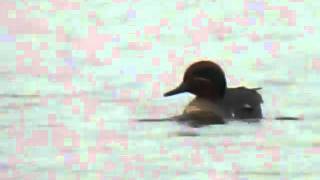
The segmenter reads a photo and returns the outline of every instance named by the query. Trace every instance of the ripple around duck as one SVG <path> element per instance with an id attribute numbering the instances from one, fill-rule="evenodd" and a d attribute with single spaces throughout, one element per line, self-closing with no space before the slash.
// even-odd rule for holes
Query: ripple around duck
<path id="1" fill-rule="evenodd" d="M 27 98 L 29 99 L 34 98 L 38 98 L 41 96 L 38 94 L 0 94 L 0 98 Z"/>
<path id="2" fill-rule="evenodd" d="M 288 173 L 290 172 L 273 171 L 241 171 L 240 170 L 239 174 L 244 175 L 253 175 L 265 177 L 266 176 L 274 177 L 275 176 L 288 176 L 295 177 L 304 176 L 308 176 L 313 175 L 313 176 L 317 175 L 317 177 L 320 173 L 318 172 L 306 171 L 298 172 L 294 172 Z"/>

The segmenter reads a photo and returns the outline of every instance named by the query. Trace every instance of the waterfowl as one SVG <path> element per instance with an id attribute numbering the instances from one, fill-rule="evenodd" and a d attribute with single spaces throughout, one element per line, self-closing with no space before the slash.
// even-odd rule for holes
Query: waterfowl
<path id="1" fill-rule="evenodd" d="M 209 61 L 200 61 L 189 66 L 184 74 L 182 83 L 176 88 L 164 94 L 165 97 L 187 92 L 196 95 L 195 99 L 190 102 L 185 109 L 182 116 L 178 116 L 178 121 L 183 122 L 187 122 L 192 126 L 198 126 L 212 124 L 222 124 L 228 120 L 240 120 L 257 121 L 262 118 L 261 105 L 263 102 L 261 95 L 256 91 L 261 88 L 255 88 L 251 89 L 245 87 L 227 88 L 227 84 L 225 74 L 221 67 L 216 63 Z"/>

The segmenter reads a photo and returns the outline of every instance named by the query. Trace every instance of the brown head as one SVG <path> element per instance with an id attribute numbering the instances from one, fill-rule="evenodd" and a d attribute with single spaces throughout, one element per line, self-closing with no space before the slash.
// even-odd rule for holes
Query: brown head
<path id="1" fill-rule="evenodd" d="M 176 88 L 164 94 L 164 96 L 169 96 L 181 93 L 186 92 L 192 93 L 198 97 L 212 100 L 223 99 L 226 89 L 226 80 L 225 75 L 223 71 L 220 66 L 213 62 L 209 61 L 200 61 L 191 65 L 186 71 L 184 75 L 183 82 Z"/>

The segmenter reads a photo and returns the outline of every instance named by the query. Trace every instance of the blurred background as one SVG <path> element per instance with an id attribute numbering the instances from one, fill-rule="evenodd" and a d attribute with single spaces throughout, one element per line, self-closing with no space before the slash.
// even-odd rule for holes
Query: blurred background
<path id="1" fill-rule="evenodd" d="M 320 103 L 319 93 L 320 87 L 320 54 L 318 49 L 320 18 L 320 2 L 311 0 L 287 0 L 277 1 L 255 0 L 212 1 L 192 0 L 181 1 L 119 0 L 48 0 L 44 1 L 30 0 L 1 0 L 0 5 L 0 139 L 0 179 L 173 179 L 318 179 L 320 158 L 320 128 L 318 107 Z M 251 88 L 262 87 L 264 122 L 252 124 L 236 122 L 221 126 L 211 126 L 195 129 L 172 122 L 140 123 L 136 119 L 165 118 L 180 114 L 193 96 L 187 93 L 165 99 L 162 94 L 179 84 L 187 67 L 191 64 L 202 59 L 209 59 L 221 65 L 226 74 L 229 87 L 246 86 Z M 275 116 L 300 116 L 300 121 L 274 121 Z"/>

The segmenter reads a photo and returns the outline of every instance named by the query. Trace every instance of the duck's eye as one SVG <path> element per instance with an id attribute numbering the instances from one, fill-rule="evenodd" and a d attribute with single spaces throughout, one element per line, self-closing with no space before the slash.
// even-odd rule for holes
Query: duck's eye
<path id="1" fill-rule="evenodd" d="M 200 91 L 209 90 L 212 86 L 212 82 L 209 80 L 205 78 L 199 77 L 194 77 L 192 80 L 191 85 L 192 89 L 199 91 L 202 90 Z"/>
<path id="2" fill-rule="evenodd" d="M 209 79 L 201 77 L 194 77 L 193 80 L 196 81 L 200 82 L 211 83 L 211 81 Z"/>

